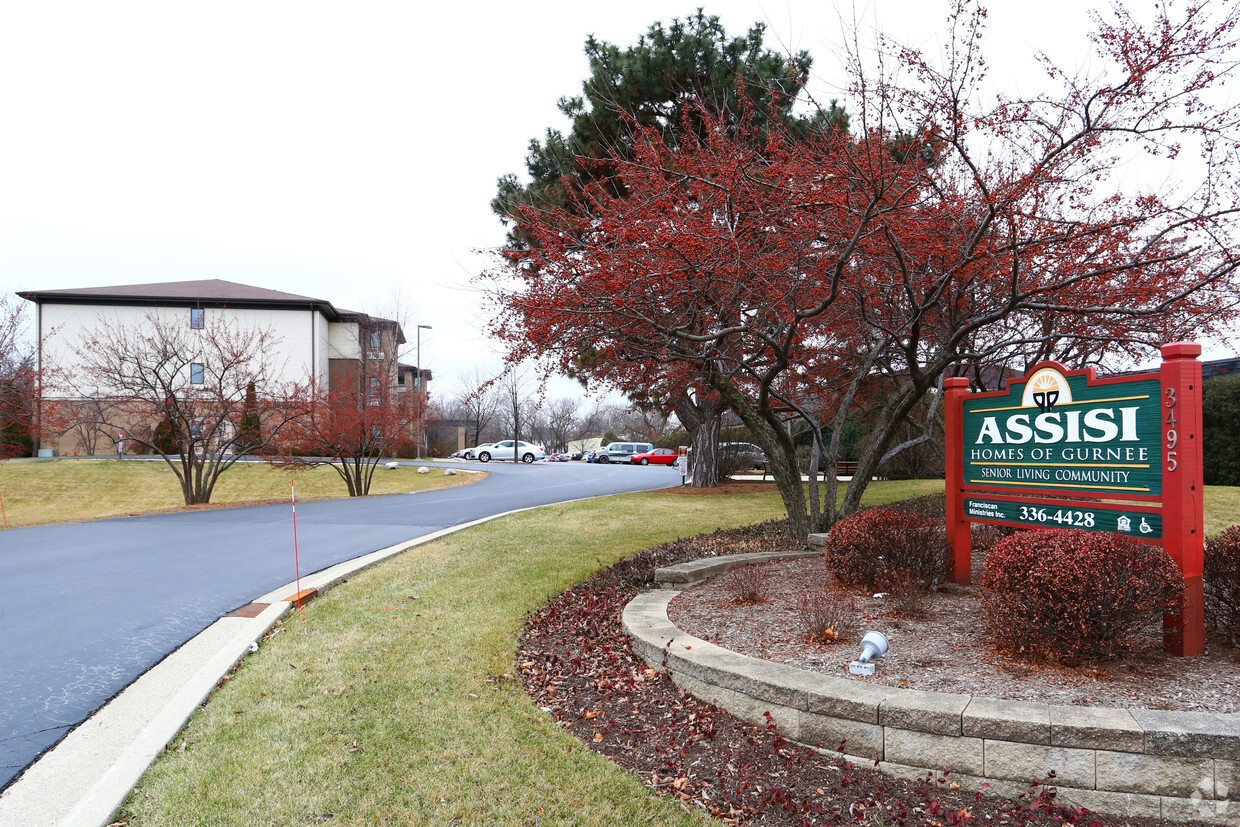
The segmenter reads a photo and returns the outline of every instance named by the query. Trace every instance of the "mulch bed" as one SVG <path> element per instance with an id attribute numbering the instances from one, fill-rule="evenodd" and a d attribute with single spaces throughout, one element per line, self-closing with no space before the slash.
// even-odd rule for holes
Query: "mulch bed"
<path id="1" fill-rule="evenodd" d="M 885 633 L 892 649 L 881 659 L 878 673 L 866 681 L 891 686 L 1051 704 L 1227 713 L 1240 712 L 1240 651 L 1229 646 L 1225 636 L 1207 633 L 1207 654 L 1189 658 L 1175 657 L 1164 651 L 1160 624 L 1149 626 L 1134 638 L 1134 649 L 1125 656 L 1067 667 L 1048 659 L 1033 660 L 995 649 L 987 632 L 980 579 L 982 551 L 974 551 L 979 573 L 972 586 L 943 585 L 933 594 L 918 590 L 878 598 L 861 590 L 839 591 L 848 607 L 834 630 L 840 635 L 834 642 L 810 641 L 799 601 L 806 595 L 828 593 L 834 586 L 822 557 L 792 559 L 731 572 L 681 592 L 669 605 L 669 619 L 685 632 L 738 653 L 822 673 L 846 676 L 847 664 L 857 656 L 862 635 L 871 628 Z M 741 585 L 765 591 L 762 602 L 739 605 L 736 596 Z"/>
<path id="2" fill-rule="evenodd" d="M 537 704 L 590 747 L 640 777 L 648 787 L 673 797 L 686 809 L 700 809 L 731 825 L 888 824 L 1020 824 L 1153 825 L 1166 823 L 1150 819 L 1119 819 L 1056 806 L 1052 777 L 1013 801 L 956 789 L 949 773 L 933 774 L 915 783 L 883 775 L 870 765 L 852 764 L 836 753 L 816 751 L 785 741 L 771 727 L 755 727 L 681 692 L 663 671 L 652 669 L 632 652 L 620 621 L 623 606 L 640 591 L 651 586 L 654 568 L 708 556 L 787 548 L 792 543 L 785 522 L 779 521 L 736 530 L 722 531 L 660 546 L 618 563 L 559 596 L 529 620 L 516 658 L 524 686 Z"/>

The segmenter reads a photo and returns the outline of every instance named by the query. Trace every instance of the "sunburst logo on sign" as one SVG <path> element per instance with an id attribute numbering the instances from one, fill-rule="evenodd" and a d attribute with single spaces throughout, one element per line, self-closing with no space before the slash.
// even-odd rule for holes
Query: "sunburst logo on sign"
<path id="1" fill-rule="evenodd" d="M 1036 407 L 1047 413 L 1057 404 L 1069 404 L 1073 401 L 1070 387 L 1066 377 L 1054 368 L 1042 368 L 1031 376 L 1025 386 L 1021 401 L 1022 407 Z"/>

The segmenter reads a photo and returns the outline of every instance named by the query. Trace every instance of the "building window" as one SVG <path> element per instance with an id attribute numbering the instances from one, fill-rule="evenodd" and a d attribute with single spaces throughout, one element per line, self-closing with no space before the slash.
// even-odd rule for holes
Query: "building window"
<path id="1" fill-rule="evenodd" d="M 370 377 L 368 381 L 369 393 L 372 396 L 376 396 L 379 394 L 380 386 L 380 381 L 378 377 Z"/>
<path id="2" fill-rule="evenodd" d="M 191 363 L 190 368 L 190 376 L 191 384 L 199 385 L 204 384 L 205 376 L 204 366 L 200 363 Z"/>
<path id="3" fill-rule="evenodd" d="M 191 329 L 204 329 L 205 311 L 200 308 L 194 308 L 190 310 L 190 323 Z"/>
<path id="4" fill-rule="evenodd" d="M 381 345 L 381 332 L 377 330 L 370 332 L 370 347 L 373 349 L 378 349 Z"/>

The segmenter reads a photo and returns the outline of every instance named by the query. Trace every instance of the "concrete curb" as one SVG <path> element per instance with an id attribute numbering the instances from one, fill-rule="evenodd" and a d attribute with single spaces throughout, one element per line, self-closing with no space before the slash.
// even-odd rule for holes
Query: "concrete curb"
<path id="1" fill-rule="evenodd" d="M 812 556 L 822 556 L 823 552 L 818 549 L 805 550 L 796 549 L 776 552 L 760 552 L 710 557 L 656 569 L 654 577 L 657 588 L 680 588 L 701 582 L 733 568 L 749 564 Z"/>
<path id="2" fill-rule="evenodd" d="M 254 604 L 270 604 L 255 618 L 223 617 L 180 647 L 108 702 L 29 767 L 0 796 L 0 827 L 105 827 L 151 763 L 183 727 L 194 711 L 251 648 L 293 607 L 284 599 L 294 594 L 298 586 L 323 593 L 347 577 L 402 552 L 456 532 L 544 505 L 513 510 L 463 523 L 358 557 L 306 576 L 255 599 Z"/>
<path id="3" fill-rule="evenodd" d="M 622 623 L 636 653 L 655 668 L 666 670 L 681 688 L 749 722 L 765 727 L 768 713 L 783 737 L 830 754 L 844 748 L 848 757 L 877 763 L 881 770 L 906 777 L 924 778 L 928 772 L 952 771 L 951 778 L 966 789 L 1018 796 L 1054 769 L 1060 800 L 1103 813 L 1240 825 L 1240 714 L 1176 712 L 1048 705 L 890 687 L 844 676 L 834 677 L 737 654 L 683 632 L 668 619 L 667 606 L 679 591 L 660 590 L 642 593 L 624 608 Z"/>
<path id="4" fill-rule="evenodd" d="M 105 825 L 149 765 L 179 731 L 188 718 L 247 651 L 251 643 L 262 638 L 289 608 L 287 603 L 270 604 L 256 619 L 223 617 L 153 667 L 38 760 L 0 798 L 0 825 Z"/>

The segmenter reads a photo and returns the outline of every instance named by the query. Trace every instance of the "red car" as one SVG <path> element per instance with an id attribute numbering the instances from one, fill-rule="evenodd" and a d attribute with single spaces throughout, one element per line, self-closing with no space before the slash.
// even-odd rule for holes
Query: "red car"
<path id="1" fill-rule="evenodd" d="M 674 465 L 677 461 L 678 453 L 676 450 L 668 448 L 657 448 L 644 453 L 630 455 L 630 463 L 643 465 L 656 464 Z"/>

